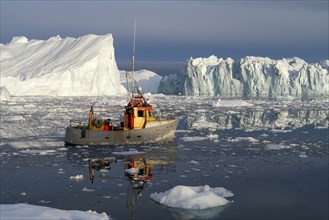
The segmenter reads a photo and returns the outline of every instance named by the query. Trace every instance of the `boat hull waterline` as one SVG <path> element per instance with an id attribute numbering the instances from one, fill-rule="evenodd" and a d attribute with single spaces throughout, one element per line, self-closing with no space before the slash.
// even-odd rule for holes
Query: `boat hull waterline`
<path id="1" fill-rule="evenodd" d="M 131 144 L 137 144 L 167 142 L 173 141 L 178 122 L 178 120 L 174 119 L 168 120 L 157 120 L 152 123 L 148 123 L 146 127 L 142 129 L 118 129 L 106 131 L 92 130 L 86 130 L 84 134 L 82 135 L 83 132 L 81 128 L 75 127 L 67 127 L 64 141 L 66 145 L 108 145 Z"/>

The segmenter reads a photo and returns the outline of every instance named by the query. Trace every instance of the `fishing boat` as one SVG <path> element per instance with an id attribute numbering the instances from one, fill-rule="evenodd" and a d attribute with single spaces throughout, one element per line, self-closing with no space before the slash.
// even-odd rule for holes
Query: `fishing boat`
<path id="1" fill-rule="evenodd" d="M 91 108 L 89 112 L 89 118 L 88 122 L 71 122 L 69 126 L 66 129 L 65 137 L 64 141 L 66 145 L 108 145 L 131 144 L 156 143 L 173 141 L 178 122 L 178 119 L 166 119 L 154 117 L 152 112 L 153 108 L 152 105 L 148 104 L 143 95 L 140 93 L 132 98 L 125 107 L 123 119 L 119 126 L 115 126 L 111 118 L 94 117 L 95 113 L 100 113 Z"/>
<path id="2" fill-rule="evenodd" d="M 147 101 L 143 95 L 141 87 L 136 87 L 137 93 L 135 95 L 134 76 L 134 50 L 133 48 L 132 65 L 131 97 L 130 100 L 126 106 L 123 115 L 123 120 L 119 125 L 115 126 L 110 118 L 95 117 L 96 113 L 102 113 L 99 111 L 95 111 L 92 106 L 89 112 L 89 118 L 88 122 L 71 123 L 66 129 L 64 141 L 66 145 L 108 145 L 131 144 L 157 143 L 162 142 L 168 142 L 173 141 L 178 122 L 178 119 L 169 119 L 157 118 L 152 114 L 153 107 Z M 136 29 L 134 29 L 134 47 L 135 49 L 135 35 Z"/>

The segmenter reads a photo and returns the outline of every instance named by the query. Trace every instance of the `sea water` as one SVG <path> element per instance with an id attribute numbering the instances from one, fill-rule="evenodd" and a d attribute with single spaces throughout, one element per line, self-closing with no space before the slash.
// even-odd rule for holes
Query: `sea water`
<path id="1" fill-rule="evenodd" d="M 214 97 L 195 97 L 152 95 L 148 97 L 155 110 L 155 116 L 178 118 L 179 122 L 173 143 L 163 144 L 123 145 L 107 147 L 78 146 L 65 148 L 63 140 L 65 129 L 71 119 L 86 120 L 91 105 L 96 109 L 112 108 L 111 119 L 120 118 L 123 112 L 123 107 L 128 101 L 127 97 L 14 97 L 7 102 L 1 103 L 1 181 L 1 204 L 25 203 L 68 210 L 75 210 L 105 212 L 114 219 L 328 219 L 328 193 L 329 100 L 325 98 L 305 99 L 284 97 L 270 100 L 244 100 L 238 99 L 224 100 Z M 196 186 L 224 187 L 234 193 L 227 205 L 203 210 L 190 210 L 170 208 L 158 204 L 150 199 L 150 193 L 167 191 L 177 185 Z M 133 158 L 143 158 L 152 163 L 156 164 L 152 171 L 152 179 L 141 186 L 132 183 L 124 173 L 124 163 Z M 89 178 L 89 166 L 91 160 L 111 158 L 110 169 L 95 170 L 95 177 L 92 182 Z"/>

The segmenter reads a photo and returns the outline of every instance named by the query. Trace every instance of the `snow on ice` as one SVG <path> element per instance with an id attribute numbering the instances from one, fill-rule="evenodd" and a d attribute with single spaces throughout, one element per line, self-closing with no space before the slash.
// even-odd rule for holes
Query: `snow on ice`
<path id="1" fill-rule="evenodd" d="M 10 95 L 15 96 L 91 96 L 114 95 L 119 95 L 127 91 L 121 86 L 120 79 L 120 74 L 115 59 L 113 43 L 113 39 L 111 34 L 103 35 L 95 35 L 89 34 L 76 39 L 68 37 L 63 39 L 59 36 L 53 37 L 47 40 L 29 40 L 25 37 L 14 37 L 11 42 L 5 45 L 0 43 L 1 86 L 7 89 Z M 1 90 L 1 98 L 3 92 Z"/>
<path id="2" fill-rule="evenodd" d="M 279 60 L 273 60 L 269 58 L 248 56 L 237 61 L 230 58 L 224 59 L 213 55 L 207 58 L 191 58 L 187 63 L 186 69 L 183 74 L 165 76 L 160 83 L 159 88 L 159 93 L 172 94 L 177 94 L 181 93 L 185 95 L 203 96 L 241 97 L 262 97 L 285 96 L 289 95 L 293 96 L 308 95 L 329 95 L 329 74 L 328 72 L 329 60 L 323 61 L 313 64 L 308 64 L 303 60 L 296 57 Z"/>
<path id="3" fill-rule="evenodd" d="M 105 213 L 98 214 L 98 213 L 90 210 L 85 212 L 86 211 L 70 210 L 62 210 L 48 207 L 40 206 L 25 204 L 0 204 L 0 218 L 9 220 L 10 219 L 32 219 L 39 220 L 50 219 L 55 220 L 59 219 L 64 220 L 83 219 L 96 220 L 110 220 L 109 216 Z"/>
<path id="4" fill-rule="evenodd" d="M 212 188 L 207 185 L 203 186 L 188 186 L 178 185 L 167 191 L 158 193 L 154 193 L 150 194 L 150 198 L 155 201 L 161 204 L 169 207 L 187 209 L 205 209 L 225 205 L 229 202 L 226 198 L 234 196 L 232 192 L 222 187 L 218 187 Z"/>

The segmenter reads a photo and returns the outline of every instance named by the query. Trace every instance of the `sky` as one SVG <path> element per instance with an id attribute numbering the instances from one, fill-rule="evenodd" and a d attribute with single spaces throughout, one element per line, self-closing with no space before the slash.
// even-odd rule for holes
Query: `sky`
<path id="1" fill-rule="evenodd" d="M 285 0 L 273 1 L 265 0 L 189 1 L 185 0 L 179 1 L 92 1 L 40 0 L 36 1 L 0 0 L 1 7 L 0 24 L 0 37 L 1 43 L 6 44 L 10 42 L 13 36 L 25 36 L 29 39 L 40 39 L 45 40 L 53 36 L 59 35 L 63 37 L 78 37 L 88 34 L 113 34 L 116 57 L 116 61 L 127 61 L 131 59 L 132 53 L 134 20 L 137 19 L 135 61 L 143 61 L 184 62 L 191 57 L 207 57 L 214 54 L 218 57 L 238 59 L 247 56 L 260 56 L 278 59 L 298 56 L 308 62 L 315 62 L 329 58 L 329 33 L 329 5 L 328 0 Z"/>

